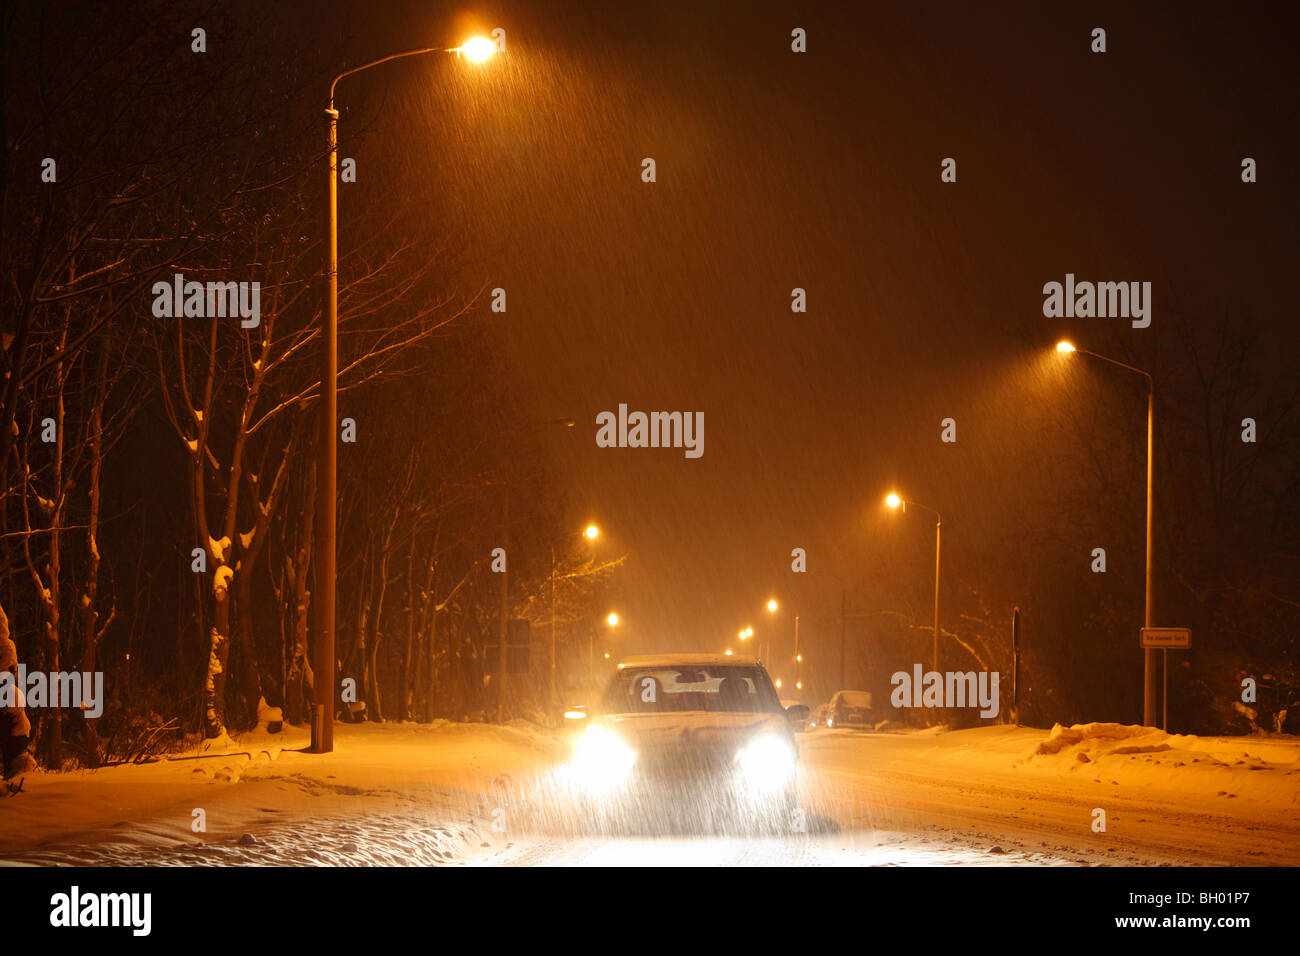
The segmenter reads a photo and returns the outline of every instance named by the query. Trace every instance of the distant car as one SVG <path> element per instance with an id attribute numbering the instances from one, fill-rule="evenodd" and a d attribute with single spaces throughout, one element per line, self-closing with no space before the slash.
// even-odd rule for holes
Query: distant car
<path id="1" fill-rule="evenodd" d="M 812 728 L 811 714 L 810 712 L 808 719 L 800 721 L 791 720 L 791 729 L 796 733 L 804 733 Z M 780 703 L 782 707 L 788 714 L 792 707 L 804 706 L 798 701 L 791 699 L 781 699 Z"/>
<path id="2" fill-rule="evenodd" d="M 800 703 L 784 709 L 766 669 L 756 659 L 721 655 L 679 654 L 632 657 L 621 661 L 600 703 L 579 721 L 585 726 L 574 742 L 572 760 L 559 770 L 586 822 L 602 830 L 631 823 L 666 823 L 680 815 L 692 822 L 719 818 L 785 829 L 794 809 L 798 755 L 793 728 L 807 721 L 810 709 Z"/>
<path id="3" fill-rule="evenodd" d="M 842 690 L 835 693 L 826 705 L 825 726 L 832 729 L 843 728 L 868 729 L 874 726 L 872 695 L 868 691 Z"/>
<path id="4" fill-rule="evenodd" d="M 809 723 L 810 728 L 814 729 L 826 726 L 826 722 L 827 704 L 821 704 L 813 710 Z"/>

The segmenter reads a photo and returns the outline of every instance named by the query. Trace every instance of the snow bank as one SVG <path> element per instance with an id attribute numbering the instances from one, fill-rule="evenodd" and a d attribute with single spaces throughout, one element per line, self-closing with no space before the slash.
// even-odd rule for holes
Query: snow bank
<path id="1" fill-rule="evenodd" d="M 1025 760 L 1025 764 L 1064 773 L 1092 775 L 1095 782 L 1223 799 L 1248 798 L 1281 807 L 1300 805 L 1300 739 L 1290 736 L 1205 737 L 1171 734 L 1152 727 L 1097 722 L 1067 727 L 1056 725 Z"/>

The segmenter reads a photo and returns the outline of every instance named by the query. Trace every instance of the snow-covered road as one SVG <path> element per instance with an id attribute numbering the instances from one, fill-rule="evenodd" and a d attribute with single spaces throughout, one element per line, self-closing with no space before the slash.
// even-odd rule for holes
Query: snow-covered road
<path id="1" fill-rule="evenodd" d="M 0 802 L 0 859 L 15 863 L 113 865 L 727 865 L 1300 865 L 1300 744 L 1290 737 L 1190 739 L 1106 724 L 1056 732 L 998 727 L 951 733 L 818 732 L 800 737 L 804 768 L 800 800 L 809 832 L 779 837 L 701 832 L 581 834 L 555 792 L 536 785 L 566 748 L 556 737 L 525 727 L 388 725 L 341 728 L 337 752 L 321 758 L 249 739 L 244 751 L 200 760 L 29 778 L 23 794 Z M 196 809 L 203 809 L 207 828 L 194 832 Z"/>

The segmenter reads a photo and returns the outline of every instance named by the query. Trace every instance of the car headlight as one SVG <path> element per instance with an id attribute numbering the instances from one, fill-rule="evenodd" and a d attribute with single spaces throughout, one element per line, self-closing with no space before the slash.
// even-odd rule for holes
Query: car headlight
<path id="1" fill-rule="evenodd" d="M 624 781 L 630 773 L 636 759 L 636 754 L 616 733 L 602 726 L 591 726 L 575 741 L 572 761 L 567 768 L 573 780 L 585 789 L 600 791 L 611 789 Z"/>
<path id="2" fill-rule="evenodd" d="M 775 790 L 784 786 L 792 780 L 795 774 L 797 761 L 795 750 L 789 742 L 775 735 L 767 735 L 755 739 L 740 750 L 736 757 L 737 766 L 744 781 L 755 788 L 763 790 Z"/>

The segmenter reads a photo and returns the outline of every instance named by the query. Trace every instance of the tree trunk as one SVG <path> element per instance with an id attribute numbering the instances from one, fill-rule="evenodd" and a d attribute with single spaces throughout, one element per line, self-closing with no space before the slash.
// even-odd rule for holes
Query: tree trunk
<path id="1" fill-rule="evenodd" d="M 311 557 L 315 495 L 315 467 L 308 472 L 306 495 L 300 514 L 297 547 L 289 569 L 293 598 L 293 643 L 288 670 L 286 702 L 290 722 L 296 724 L 305 721 L 308 713 L 307 707 L 312 681 L 308 650 L 308 618 L 311 594 L 308 588 L 308 569 Z"/>
<path id="2" fill-rule="evenodd" d="M 399 689 L 396 718 L 400 721 L 408 719 L 410 714 L 411 672 L 419 610 L 417 606 L 417 596 L 414 577 L 414 556 L 417 538 L 413 534 L 408 551 L 407 582 L 407 631 L 402 664 L 399 675 Z"/>
<path id="3" fill-rule="evenodd" d="M 229 587 L 234 577 L 234 572 L 222 562 L 215 570 L 212 590 L 213 602 L 213 621 L 209 636 L 209 655 L 204 697 L 205 705 L 204 721 L 206 738 L 219 738 L 226 732 L 225 709 L 225 696 L 230 640 L 230 602 Z"/>

